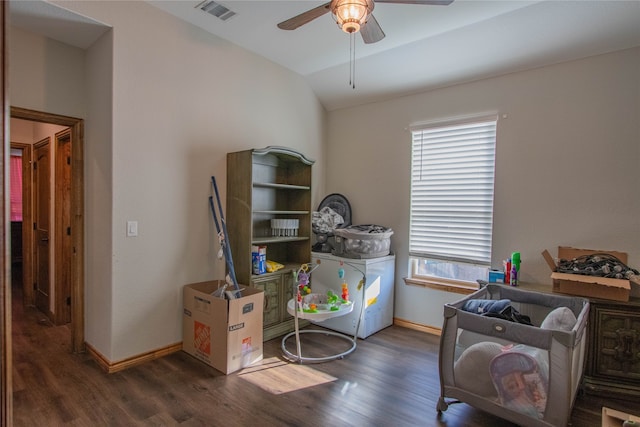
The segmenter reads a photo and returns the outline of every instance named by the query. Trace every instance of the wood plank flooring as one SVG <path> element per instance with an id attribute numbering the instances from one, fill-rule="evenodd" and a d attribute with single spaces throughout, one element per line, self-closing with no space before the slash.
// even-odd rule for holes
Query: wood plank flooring
<path id="1" fill-rule="evenodd" d="M 14 298 L 13 342 L 14 426 L 375 426 L 473 426 L 510 427 L 514 425 L 465 404 L 453 404 L 439 418 L 435 407 L 439 396 L 438 361 L 438 337 L 404 328 L 392 326 L 364 340 L 358 340 L 356 351 L 343 359 L 317 364 L 291 364 L 283 360 L 280 338 L 264 343 L 264 363 L 226 376 L 183 352 L 174 353 L 158 360 L 108 375 L 86 354 L 71 354 L 70 349 L 70 333 L 68 327 L 51 325 L 42 314 L 31 308 L 24 309 Z M 600 427 L 601 406 L 628 411 L 638 402 L 608 401 L 589 396 L 579 396 L 572 414 L 571 425 L 581 427 Z M 326 335 L 302 334 L 304 355 L 317 356 L 323 351 L 330 352 L 345 345 L 344 341 Z M 290 341 L 290 349 L 294 352 L 294 341 Z"/>

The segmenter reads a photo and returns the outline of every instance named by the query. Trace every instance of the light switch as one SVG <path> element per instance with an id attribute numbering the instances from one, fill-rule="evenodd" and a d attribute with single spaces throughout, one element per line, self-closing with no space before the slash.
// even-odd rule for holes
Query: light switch
<path id="1" fill-rule="evenodd" d="M 127 237 L 136 237 L 138 234 L 138 222 L 136 221 L 127 221 Z"/>

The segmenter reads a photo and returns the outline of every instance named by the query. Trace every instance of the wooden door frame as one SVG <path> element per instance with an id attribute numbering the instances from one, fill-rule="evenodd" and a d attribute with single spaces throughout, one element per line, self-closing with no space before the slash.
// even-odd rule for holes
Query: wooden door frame
<path id="1" fill-rule="evenodd" d="M 70 274 L 70 264 L 73 257 L 73 248 L 71 240 L 70 197 L 73 186 L 70 179 L 71 152 L 67 153 L 70 157 L 66 157 L 66 151 L 60 148 L 65 144 L 69 144 L 70 149 L 73 150 L 73 142 L 70 127 L 54 134 L 54 166 L 52 174 L 54 178 L 54 222 L 53 226 L 54 238 L 54 305 L 55 309 L 54 314 L 55 324 L 59 325 L 67 323 L 70 318 L 70 310 L 71 302 L 67 298 L 71 291 Z"/>
<path id="2" fill-rule="evenodd" d="M 84 352 L 84 194 L 83 169 L 84 123 L 82 119 L 10 106 L 11 117 L 21 119 L 70 127 L 72 141 L 71 166 L 71 233 L 72 249 L 71 272 L 71 347 L 73 352 Z"/>

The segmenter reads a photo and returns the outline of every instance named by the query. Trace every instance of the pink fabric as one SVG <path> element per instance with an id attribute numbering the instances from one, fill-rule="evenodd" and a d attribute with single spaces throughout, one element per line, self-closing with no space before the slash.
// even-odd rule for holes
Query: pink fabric
<path id="1" fill-rule="evenodd" d="M 10 208 L 11 210 L 10 215 L 11 221 L 22 221 L 22 156 L 10 156 Z"/>

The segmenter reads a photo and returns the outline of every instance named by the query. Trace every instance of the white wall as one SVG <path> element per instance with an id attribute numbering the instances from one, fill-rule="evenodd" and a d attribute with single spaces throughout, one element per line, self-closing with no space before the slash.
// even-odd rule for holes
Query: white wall
<path id="1" fill-rule="evenodd" d="M 113 297 L 113 267 L 112 263 L 113 251 L 113 151 L 113 60 L 113 31 L 109 31 L 97 40 L 86 52 L 85 71 L 86 77 L 85 95 L 87 99 L 87 112 L 85 124 L 84 163 L 84 189 L 85 201 L 84 206 L 85 222 L 85 339 L 95 348 L 100 350 L 106 356 L 113 345 L 113 324 L 112 320 L 115 301 Z"/>
<path id="2" fill-rule="evenodd" d="M 443 302 L 459 299 L 458 295 L 407 285 L 401 280 L 408 275 L 408 245 L 410 170 L 410 134 L 406 127 L 415 123 L 488 112 L 498 112 L 500 116 L 497 139 L 494 230 L 492 262 L 496 267 L 515 250 L 522 253 L 522 281 L 550 284 L 549 271 L 540 253 L 546 248 L 554 254 L 558 245 L 628 252 L 630 265 L 640 269 L 640 167 L 640 47 L 614 53 L 446 88 L 421 94 L 329 113 L 326 193 L 341 192 L 351 201 L 354 224 L 377 223 L 393 228 L 392 249 L 397 254 L 395 318 L 441 328 Z"/>
<path id="3" fill-rule="evenodd" d="M 11 26 L 9 37 L 10 48 L 9 57 L 9 76 L 10 80 L 9 93 L 11 106 L 34 109 L 41 111 L 76 117 L 83 117 L 85 113 L 84 77 L 84 51 L 21 29 Z"/>
<path id="4" fill-rule="evenodd" d="M 308 86 L 300 76 L 179 20 L 143 2 L 66 2 L 60 2 L 64 7 L 112 26 L 113 30 L 89 49 L 86 56 L 87 106 L 85 175 L 87 263 L 86 268 L 86 340 L 112 363 L 182 341 L 182 286 L 187 283 L 224 277 L 224 262 L 215 259 L 218 250 L 207 199 L 210 193 L 210 176 L 215 175 L 225 200 L 227 152 L 271 145 L 289 146 L 316 160 L 314 183 L 322 184 L 325 112 Z M 127 220 L 139 221 L 139 237 L 126 237 L 125 227 Z M 58 112 L 56 106 L 33 102 L 28 108 Z M 315 200 L 322 191 L 320 184 L 314 191 Z M 39 75 L 48 84 L 56 84 L 45 75 Z M 24 83 L 19 90 L 30 91 Z"/>

